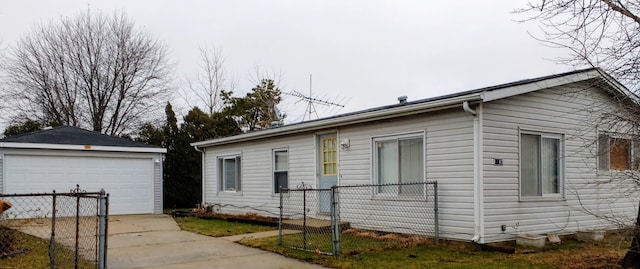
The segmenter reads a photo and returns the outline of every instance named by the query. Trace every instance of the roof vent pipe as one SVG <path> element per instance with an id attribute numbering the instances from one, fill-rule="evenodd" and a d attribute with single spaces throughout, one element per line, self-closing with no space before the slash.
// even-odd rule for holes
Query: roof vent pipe
<path id="1" fill-rule="evenodd" d="M 398 100 L 400 104 L 406 104 L 407 102 L 407 96 L 401 96 L 396 99 Z"/>
<path id="2" fill-rule="evenodd" d="M 476 111 L 470 108 L 468 101 L 463 101 L 463 109 L 464 111 L 469 113 L 473 115 L 476 115 L 477 113 Z"/>

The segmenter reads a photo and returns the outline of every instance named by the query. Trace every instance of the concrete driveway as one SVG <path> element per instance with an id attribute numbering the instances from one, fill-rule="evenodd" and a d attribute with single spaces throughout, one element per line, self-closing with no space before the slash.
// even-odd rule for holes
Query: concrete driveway
<path id="1" fill-rule="evenodd" d="M 209 237 L 180 230 L 176 223 L 169 215 L 130 215 L 126 216 L 109 216 L 109 233 L 107 255 L 108 268 L 113 269 L 136 268 L 287 268 L 323 268 L 316 265 L 309 264 L 261 250 L 243 246 L 226 239 Z"/>

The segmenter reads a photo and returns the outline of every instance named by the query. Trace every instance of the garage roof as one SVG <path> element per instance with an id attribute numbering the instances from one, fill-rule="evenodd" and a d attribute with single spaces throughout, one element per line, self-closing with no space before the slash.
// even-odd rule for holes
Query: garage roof
<path id="1" fill-rule="evenodd" d="M 0 140 L 0 148 L 36 148 L 59 149 L 74 149 L 93 150 L 116 151 L 151 152 L 156 152 L 165 153 L 166 149 L 155 146 L 133 141 L 127 139 L 105 135 L 98 132 L 86 130 L 77 127 L 69 126 L 61 126 L 53 128 L 4 138 Z"/>

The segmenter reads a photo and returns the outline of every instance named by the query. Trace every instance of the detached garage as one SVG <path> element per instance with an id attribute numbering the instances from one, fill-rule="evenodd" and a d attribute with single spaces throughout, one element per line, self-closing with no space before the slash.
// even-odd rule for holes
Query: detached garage
<path id="1" fill-rule="evenodd" d="M 141 214 L 162 213 L 162 160 L 166 149 L 69 126 L 63 126 L 31 133 L 0 139 L 0 193 L 39 193 L 56 191 L 61 192 L 68 192 L 79 184 L 81 189 L 91 192 L 97 192 L 103 189 L 110 194 L 109 214 L 113 215 L 122 214 Z"/>

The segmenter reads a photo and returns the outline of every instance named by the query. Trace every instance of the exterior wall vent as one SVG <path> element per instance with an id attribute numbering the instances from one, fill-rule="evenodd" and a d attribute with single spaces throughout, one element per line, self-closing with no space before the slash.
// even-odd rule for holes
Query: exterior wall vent
<path id="1" fill-rule="evenodd" d="M 396 99 L 399 101 L 399 104 L 406 104 L 407 102 L 407 96 L 401 96 Z"/>

